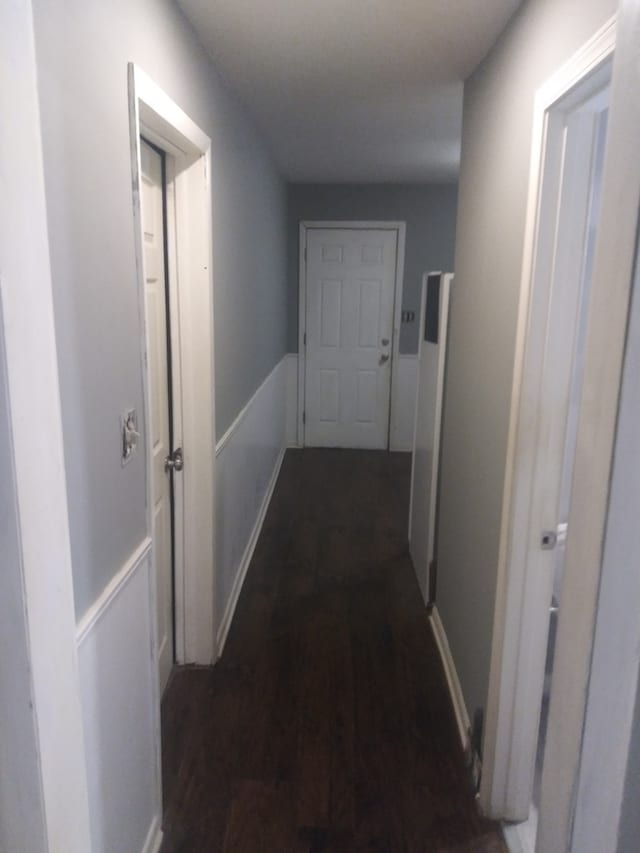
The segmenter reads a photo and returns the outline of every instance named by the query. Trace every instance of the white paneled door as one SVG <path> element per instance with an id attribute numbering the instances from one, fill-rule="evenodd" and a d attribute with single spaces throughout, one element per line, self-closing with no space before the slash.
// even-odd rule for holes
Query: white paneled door
<path id="1" fill-rule="evenodd" d="M 171 474 L 165 470 L 165 462 L 170 453 L 170 397 L 167 334 L 167 318 L 164 237 L 163 173 L 162 155 L 141 139 L 141 199 L 144 263 L 145 305 L 147 328 L 147 345 L 151 411 L 149 424 L 151 441 L 153 506 L 152 510 L 154 555 L 156 574 L 157 633 L 159 684 L 161 693 L 166 686 L 174 660 L 173 623 L 173 596 L 171 494 Z"/>
<path id="2" fill-rule="evenodd" d="M 306 250 L 306 361 L 304 419 L 306 446 L 383 449 L 388 446 L 392 343 L 397 244 L 397 230 L 311 228 L 307 231 Z"/>

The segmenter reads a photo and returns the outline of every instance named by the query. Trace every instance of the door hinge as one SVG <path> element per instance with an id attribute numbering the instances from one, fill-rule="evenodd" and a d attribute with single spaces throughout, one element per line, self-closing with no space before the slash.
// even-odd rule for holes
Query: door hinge
<path id="1" fill-rule="evenodd" d="M 304 411 L 303 410 L 302 419 L 303 424 L 306 424 L 306 412 Z"/>
<path id="2" fill-rule="evenodd" d="M 306 347 L 307 343 L 307 334 L 308 333 L 304 332 L 303 339 L 304 346 Z"/>
<path id="3" fill-rule="evenodd" d="M 304 259 L 306 265 L 307 259 L 307 249 L 305 245 L 304 250 Z"/>

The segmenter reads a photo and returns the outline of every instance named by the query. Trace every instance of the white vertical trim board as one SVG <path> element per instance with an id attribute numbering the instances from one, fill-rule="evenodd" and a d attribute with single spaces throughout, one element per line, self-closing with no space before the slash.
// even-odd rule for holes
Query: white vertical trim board
<path id="1" fill-rule="evenodd" d="M 453 708 L 461 746 L 465 755 L 469 754 L 471 748 L 470 737 L 471 724 L 462 689 L 449 644 L 445 629 L 436 606 L 434 605 L 430 614 L 430 623 L 440 656 L 448 687 Z"/>
<path id="2" fill-rule="evenodd" d="M 398 354 L 396 361 L 395 379 L 392 379 L 391 398 L 390 451 L 396 451 L 411 452 L 413 448 L 414 426 L 417 397 L 418 369 L 418 354 Z"/>
<path id="3" fill-rule="evenodd" d="M 155 579 L 151 554 L 151 539 L 145 539 L 114 578 L 78 626 L 78 650 L 81 694 L 87 755 L 88 786 L 91 820 L 91 853 L 109 853 L 114 850 L 129 850 L 144 853 L 159 849 L 161 834 L 160 762 L 157 747 L 159 736 L 159 706 L 157 702 L 157 670 L 155 652 Z"/>
<path id="4" fill-rule="evenodd" d="M 549 299 L 549 277 L 541 273 L 542 235 L 549 227 L 549 219 L 540 219 L 544 200 L 556 183 L 545 161 L 550 139 L 555 139 L 561 127 L 560 109 L 571 109 L 572 89 L 584 79 L 598 86 L 596 68 L 602 72 L 615 46 L 615 19 L 611 20 L 537 92 L 534 107 L 531 164 L 517 331 L 509 433 L 500 540 L 497 587 L 483 757 L 483 775 L 480 792 L 481 807 L 488 816 L 525 821 L 529 808 L 533 773 L 530 759 L 536 757 L 531 714 L 538 715 L 541 695 L 533 697 L 546 652 L 550 580 L 547 572 L 528 570 L 533 546 L 529 547 L 529 529 L 535 485 L 539 399 L 547 316 L 545 305 Z"/>
<path id="5" fill-rule="evenodd" d="M 398 383 L 399 357 L 399 345 L 401 324 L 406 235 L 406 222 L 395 221 L 301 221 L 299 227 L 299 300 L 298 323 L 298 409 L 297 426 L 298 446 L 304 446 L 304 430 L 303 417 L 305 398 L 305 375 L 306 369 L 305 358 L 306 348 L 304 342 L 306 323 L 306 237 L 308 229 L 317 228 L 354 230 L 359 229 L 395 230 L 397 234 L 392 353 L 391 371 L 389 445 L 390 449 L 394 449 L 391 445 L 391 438 L 393 421 L 392 404 L 394 397 L 394 386 Z M 409 423 L 413 424 L 410 416 Z"/>
<path id="6" fill-rule="evenodd" d="M 176 550 L 177 559 L 175 568 L 176 656 L 179 663 L 211 663 L 216 659 L 214 613 L 214 540 L 211 521 L 215 516 L 215 421 L 213 289 L 210 139 L 139 67 L 129 64 L 130 138 L 138 295 L 141 324 L 141 356 L 146 415 L 150 410 L 149 384 L 146 362 L 146 330 L 140 196 L 140 137 L 141 133 L 172 156 L 172 199 L 174 203 L 169 224 L 175 227 L 175 257 L 171 257 L 170 269 L 176 278 L 170 281 L 172 303 L 179 310 L 172 312 L 172 341 L 180 344 L 179 357 L 174 358 L 174 370 L 181 370 L 174 389 L 174 409 L 179 410 L 175 425 L 183 438 L 184 468 L 181 478 L 182 511 L 176 527 L 176 536 L 182 534 Z M 146 433 L 147 463 L 147 529 L 151 533 L 151 447 Z M 144 428 L 148 434 L 148 419 L 145 415 Z"/>
<path id="7" fill-rule="evenodd" d="M 32 8 L 30 0 L 0 4 L 0 185 L 3 189 L 0 204 L 0 280 L 2 307 L 0 335 L 4 340 L 9 427 L 12 437 L 17 528 L 29 669 L 32 682 L 34 746 L 37 753 L 47 850 L 84 853 L 91 849 L 81 698 L 75 637 L 75 622 L 64 453 L 52 290 Z M 11 784 L 22 785 L 21 768 L 17 767 Z M 37 821 L 38 803 L 27 803 Z"/>
<path id="8" fill-rule="evenodd" d="M 217 444 L 216 450 L 217 464 L 216 468 L 218 501 L 216 521 L 217 601 L 219 605 L 217 641 L 218 653 L 222 653 L 247 571 L 251 561 L 277 480 L 286 447 L 286 398 L 291 359 L 286 355 L 267 377 Z"/>

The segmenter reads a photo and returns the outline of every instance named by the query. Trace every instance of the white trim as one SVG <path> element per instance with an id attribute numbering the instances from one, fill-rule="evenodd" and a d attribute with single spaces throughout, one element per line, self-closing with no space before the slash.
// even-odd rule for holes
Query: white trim
<path id="1" fill-rule="evenodd" d="M 390 451 L 403 452 L 412 452 L 413 448 L 414 425 L 417 399 L 418 379 L 418 353 L 400 353 L 395 361 L 396 371 L 396 377 L 392 385 L 389 446 Z M 413 378 L 411 382 L 407 383 L 407 374 L 412 372 Z"/>
<path id="2" fill-rule="evenodd" d="M 215 453 L 216 457 L 222 453 L 231 440 L 233 436 L 240 426 L 254 403 L 263 390 L 274 377 L 275 374 L 282 369 L 283 362 L 288 357 L 285 355 L 273 368 L 270 372 L 260 384 L 231 424 L 217 443 L 215 449 Z"/>
<path id="3" fill-rule="evenodd" d="M 520 691 L 526 688 L 527 663 L 533 647 L 545 642 L 545 638 L 528 630 L 528 621 L 522 618 L 522 612 L 532 600 L 531 585 L 537 579 L 529 577 L 525 585 L 525 561 L 512 557 L 512 545 L 518 528 L 516 514 L 526 517 L 527 511 L 517 504 L 518 495 L 531 495 L 532 469 L 527 464 L 527 447 L 532 448 L 525 408 L 538 405 L 525 388 L 526 350 L 533 289 L 535 255 L 538 231 L 537 227 L 549 111 L 577 84 L 609 59 L 614 49 L 616 20 L 615 16 L 538 90 L 535 97 L 531 161 L 515 354 L 497 577 L 497 588 L 483 756 L 483 775 L 480 792 L 481 808 L 490 816 L 522 820 L 529 805 L 521 803 L 523 786 L 515 783 L 522 775 L 516 731 Z"/>
<path id="4" fill-rule="evenodd" d="M 453 658 L 444 626 L 441 620 L 437 606 L 433 605 L 430 615 L 430 623 L 435 641 L 439 652 L 449 691 L 457 726 L 460 743 L 465 755 L 469 754 L 471 748 L 470 737 L 471 724 L 462 689 Z"/>
<path id="5" fill-rule="evenodd" d="M 84 640 L 126 584 L 142 563 L 146 560 L 152 545 L 151 537 L 145 537 L 118 572 L 113 577 L 99 596 L 82 617 L 76 628 L 76 641 L 79 647 Z"/>
<path id="6" fill-rule="evenodd" d="M 88 791 L 77 651 L 66 479 L 50 261 L 32 3 L 26 0 L 0 6 L 0 133 L 0 183 L 3 193 L 0 214 L 1 299 L 0 336 L 4 338 L 9 416 L 12 435 L 18 529 L 28 651 L 33 698 L 34 738 L 38 756 L 47 850 L 84 853 L 91 849 Z M 20 787 L 20 774 L 11 782 Z"/>
<path id="7" fill-rule="evenodd" d="M 383 230 L 397 231 L 396 258 L 396 272 L 395 276 L 392 353 L 389 405 L 389 415 L 387 447 L 391 448 L 391 413 L 393 409 L 394 391 L 397 380 L 403 292 L 406 237 L 406 223 L 401 221 L 312 221 L 302 220 L 299 225 L 299 263 L 298 360 L 298 425 L 297 440 L 300 447 L 304 446 L 304 432 L 303 415 L 305 404 L 306 350 L 304 339 L 306 324 L 306 237 L 308 229 Z"/>
<path id="8" fill-rule="evenodd" d="M 141 853 L 159 853 L 163 839 L 163 833 L 160 824 L 159 818 L 156 816 L 151 825 L 146 839 L 145 840 Z"/>
<path id="9" fill-rule="evenodd" d="M 222 655 L 223 650 L 247 572 L 251 562 L 278 478 L 285 453 L 285 448 L 282 448 L 279 453 L 255 523 L 240 562 L 229 599 L 217 635 L 218 656 Z"/>
<path id="10" fill-rule="evenodd" d="M 176 562 L 175 602 L 176 622 L 176 658 L 178 662 L 207 664 L 216 659 L 214 615 L 214 538 L 212 521 L 215 517 L 215 401 L 214 384 L 212 224 L 210 174 L 211 140 L 137 65 L 129 64 L 130 125 L 134 206 L 136 262 L 138 274 L 138 294 L 141 329 L 146 330 L 139 188 L 141 132 L 174 157 L 177 289 L 180 316 L 171 318 L 180 325 L 174 340 L 179 341 L 182 376 L 174 389 L 180 392 L 181 399 L 174 398 L 174 406 L 180 408 L 185 462 L 182 484 L 183 509 L 176 533 L 182 528 L 183 535 L 176 550 L 177 557 L 183 554 L 183 563 Z M 151 481 L 152 471 L 148 419 L 145 415 L 147 459 L 147 530 L 151 535 Z M 146 360 L 146 331 L 141 336 L 141 358 L 146 414 L 150 411 L 150 393 Z M 202 359 L 202 349 L 208 350 L 210 357 Z"/>

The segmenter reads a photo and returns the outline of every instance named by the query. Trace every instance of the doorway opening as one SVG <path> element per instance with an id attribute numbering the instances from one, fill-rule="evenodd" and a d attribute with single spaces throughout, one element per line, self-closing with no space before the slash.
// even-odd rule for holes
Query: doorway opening
<path id="1" fill-rule="evenodd" d="M 607 27 L 539 92 L 536 101 L 527 248 L 523 273 L 523 303 L 519 330 L 521 343 L 515 372 L 511 438 L 501 550 L 480 801 L 485 813 L 514 823 L 506 831 L 515 848 L 533 853 L 535 847 L 557 624 L 562 618 L 562 581 L 580 403 L 592 272 L 600 203 L 600 191 L 606 136 L 614 27 Z"/>
<path id="2" fill-rule="evenodd" d="M 372 449 L 389 449 L 393 393 L 397 377 L 406 225 L 399 222 L 301 222 L 300 227 L 298 409 L 298 442 L 300 446 Z"/>

